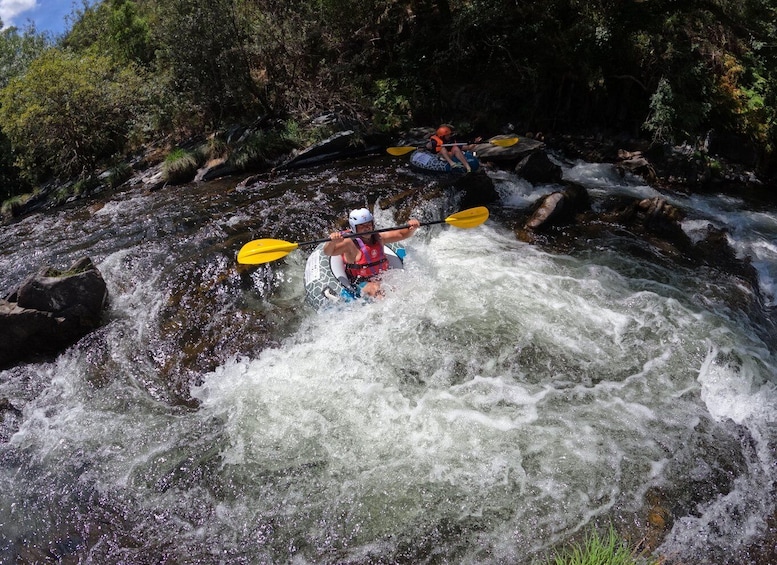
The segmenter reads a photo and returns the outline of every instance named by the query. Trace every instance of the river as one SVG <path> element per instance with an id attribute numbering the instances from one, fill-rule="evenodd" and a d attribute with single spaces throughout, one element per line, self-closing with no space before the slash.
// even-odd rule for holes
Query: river
<path id="1" fill-rule="evenodd" d="M 103 326 L 51 361 L 22 364 L 0 372 L 0 395 L 22 410 L 21 417 L 8 412 L 0 429 L 0 561 L 7 563 L 510 563 L 527 565 L 607 525 L 674 564 L 768 563 L 763 549 L 774 542 L 777 417 L 777 351 L 773 321 L 777 289 L 777 211 L 723 195 L 663 195 L 688 213 L 682 228 L 693 238 L 709 223 L 728 230 L 728 240 L 740 256 L 750 256 L 759 276 L 759 316 L 736 305 L 753 293 L 734 277 L 669 261 L 649 261 L 628 252 L 633 243 L 611 233 L 561 255 L 521 241 L 495 216 L 472 230 L 443 225 L 423 227 L 407 244 L 406 269 L 388 273 L 384 300 L 315 312 L 304 303 L 302 279 L 307 251 L 301 248 L 278 261 L 257 267 L 237 266 L 234 255 L 250 239 L 268 237 L 300 242 L 326 237 L 346 210 L 436 181 L 408 170 L 403 160 L 375 157 L 298 171 L 238 189 L 236 178 L 153 191 L 121 190 L 75 206 L 35 214 L 0 228 L 0 289 L 10 289 L 44 264 L 63 269 L 84 255 L 91 257 L 108 284 L 110 299 Z M 658 195 L 636 177 L 621 178 L 607 164 L 564 163 L 564 177 L 585 184 L 594 201 L 613 194 Z M 557 186 L 532 186 L 507 172 L 492 173 L 503 211 L 522 208 Z M 445 206 L 429 201 L 414 212 L 423 221 L 445 218 Z M 394 208 L 375 208 L 378 226 L 395 225 Z"/>

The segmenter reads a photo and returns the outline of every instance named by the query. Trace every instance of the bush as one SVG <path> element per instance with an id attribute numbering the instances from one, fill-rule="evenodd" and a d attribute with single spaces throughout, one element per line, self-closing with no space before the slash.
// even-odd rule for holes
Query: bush
<path id="1" fill-rule="evenodd" d="M 412 120 L 411 104 L 406 96 L 399 92 L 398 81 L 391 79 L 379 80 L 374 84 L 378 94 L 373 102 L 374 114 L 373 122 L 378 130 L 387 132 L 396 131 L 405 128 L 411 124 Z"/>
<path id="2" fill-rule="evenodd" d="M 240 170 L 247 170 L 268 168 L 278 156 L 287 153 L 295 147 L 296 143 L 286 134 L 269 131 L 256 131 L 248 136 L 234 152 L 229 156 L 229 162 Z"/>
<path id="3" fill-rule="evenodd" d="M 134 124 L 143 111 L 141 81 L 131 65 L 118 70 L 112 67 L 111 61 L 105 57 L 89 56 L 78 57 L 70 53 L 52 48 L 31 64 L 26 74 L 12 79 L 0 93 L 0 122 L 17 155 L 17 164 L 25 177 L 34 184 L 51 176 L 61 179 L 73 178 L 87 174 L 94 170 L 97 164 L 109 159 L 126 146 Z"/>

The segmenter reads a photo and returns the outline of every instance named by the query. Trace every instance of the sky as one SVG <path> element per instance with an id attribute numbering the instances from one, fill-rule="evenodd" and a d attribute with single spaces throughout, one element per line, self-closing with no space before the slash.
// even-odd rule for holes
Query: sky
<path id="1" fill-rule="evenodd" d="M 67 24 L 65 20 L 66 16 L 70 14 L 75 6 L 82 6 L 82 2 L 71 0 L 0 0 L 0 17 L 4 27 L 15 26 L 23 30 L 31 20 L 34 24 L 38 32 L 48 31 L 56 36 L 62 34 L 66 29 Z"/>

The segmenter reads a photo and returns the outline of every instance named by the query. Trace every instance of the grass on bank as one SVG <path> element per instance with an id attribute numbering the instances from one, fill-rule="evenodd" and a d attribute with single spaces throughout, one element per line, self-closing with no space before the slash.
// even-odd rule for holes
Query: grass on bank
<path id="1" fill-rule="evenodd" d="M 577 543 L 555 555 L 543 563 L 545 565 L 660 565 L 661 560 L 646 558 L 637 552 L 636 548 L 630 548 L 618 535 L 614 528 L 610 527 L 608 533 L 602 537 L 595 529 L 588 535 L 583 543 Z"/>
<path id="2" fill-rule="evenodd" d="M 0 206 L 0 215 L 10 217 L 14 215 L 35 196 L 35 193 L 23 193 L 4 200 Z"/>
<path id="3" fill-rule="evenodd" d="M 205 157 L 201 151 L 190 151 L 180 148 L 176 148 L 164 160 L 162 169 L 164 181 L 171 184 L 180 184 L 190 182 L 194 177 L 198 169 L 205 161 Z"/>

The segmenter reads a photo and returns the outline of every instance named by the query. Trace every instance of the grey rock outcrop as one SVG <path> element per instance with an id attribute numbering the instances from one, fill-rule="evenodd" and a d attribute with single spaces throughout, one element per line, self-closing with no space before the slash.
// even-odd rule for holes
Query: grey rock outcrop
<path id="1" fill-rule="evenodd" d="M 65 271 L 59 271 L 50 267 L 44 267 L 25 281 L 0 302 L 0 368 L 34 356 L 56 354 L 100 325 L 102 312 L 108 297 L 107 287 L 102 276 L 89 258 L 82 258 Z"/>

